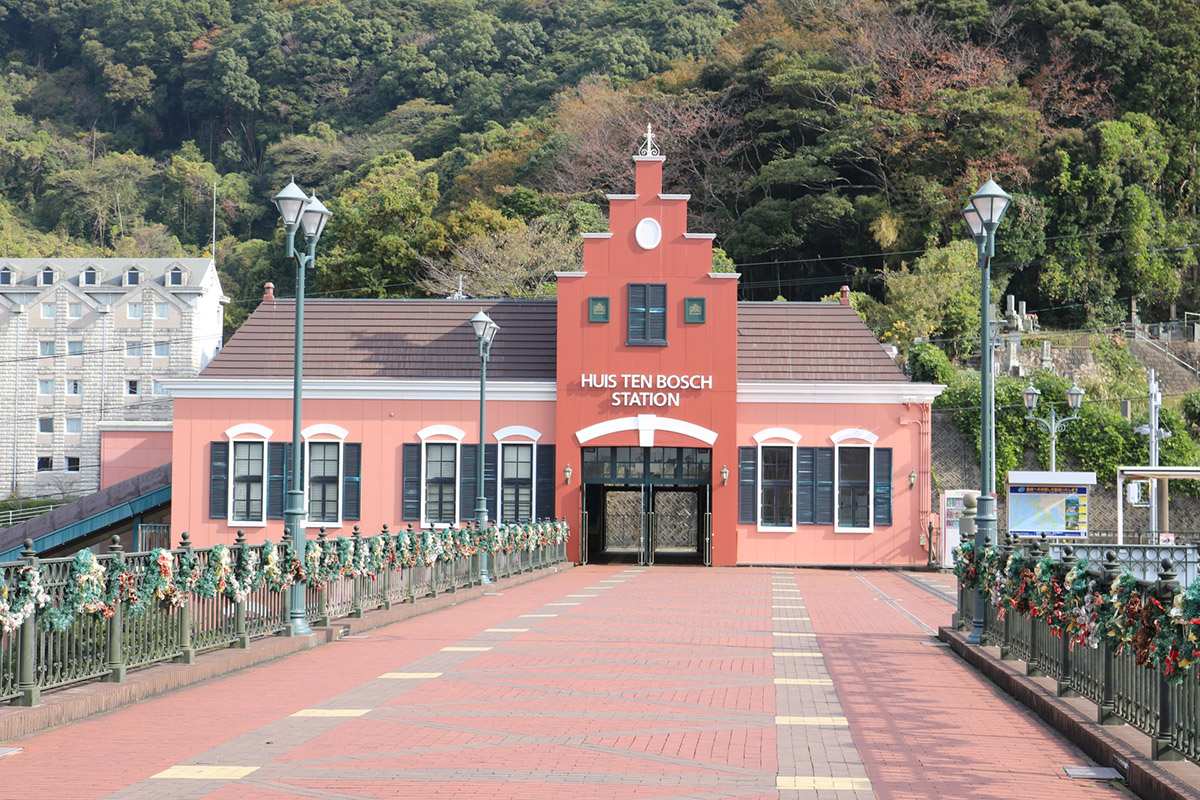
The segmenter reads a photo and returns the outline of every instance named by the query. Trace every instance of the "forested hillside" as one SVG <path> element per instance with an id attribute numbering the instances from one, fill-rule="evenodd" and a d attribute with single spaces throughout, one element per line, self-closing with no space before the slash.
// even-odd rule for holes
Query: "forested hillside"
<path id="1" fill-rule="evenodd" d="M 291 178 L 317 192 L 335 213 L 320 247 L 312 295 L 406 296 L 446 293 L 464 273 L 468 293 L 528 296 L 553 292 L 546 275 L 578 259 L 578 233 L 604 225 L 604 191 L 630 191 L 630 156 L 648 122 L 660 135 L 669 189 L 693 194 L 691 229 L 711 231 L 742 275 L 743 297 L 814 299 L 852 282 L 860 309 L 883 336 L 939 338 L 950 352 L 969 350 L 978 326 L 973 245 L 967 243 L 957 212 L 990 173 L 1017 198 L 997 244 L 996 289 L 1014 291 L 1048 322 L 1081 328 L 1119 320 L 1133 296 L 1151 318 L 1174 300 L 1194 308 L 1200 119 L 1200 3 L 1196 0 L 1013 0 L 1009 5 L 981 0 L 722 0 L 0 0 L 0 38 L 7 63 L 0 88 L 0 256 L 199 255 L 210 248 L 213 186 L 216 190 L 216 252 L 235 325 L 251 311 L 268 279 L 285 295 L 294 282 L 270 197 Z"/>

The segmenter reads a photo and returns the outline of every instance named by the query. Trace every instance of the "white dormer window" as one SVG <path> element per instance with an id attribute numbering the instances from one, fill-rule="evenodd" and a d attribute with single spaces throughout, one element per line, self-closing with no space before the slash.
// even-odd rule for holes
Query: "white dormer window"
<path id="1" fill-rule="evenodd" d="M 184 283 L 184 275 L 183 270 L 177 266 L 172 268 L 168 274 L 168 286 L 182 286 Z"/>
<path id="2" fill-rule="evenodd" d="M 12 286 L 12 271 L 6 267 L 1 269 L 0 270 L 0 285 L 5 286 Z"/>
<path id="3" fill-rule="evenodd" d="M 82 272 L 81 280 L 81 284 L 85 286 L 94 286 L 98 285 L 98 275 L 97 270 L 93 267 L 89 267 Z"/>
<path id="4" fill-rule="evenodd" d="M 52 286 L 55 280 L 55 276 L 53 268 L 49 267 L 44 267 L 39 274 L 39 282 L 41 286 Z"/>
<path id="5" fill-rule="evenodd" d="M 130 267 L 125 274 L 125 284 L 128 288 L 140 285 L 140 273 L 136 267 Z"/>

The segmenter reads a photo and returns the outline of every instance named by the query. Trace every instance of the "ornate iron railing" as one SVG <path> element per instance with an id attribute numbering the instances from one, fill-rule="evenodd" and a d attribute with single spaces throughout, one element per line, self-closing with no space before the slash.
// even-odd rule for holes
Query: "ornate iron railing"
<path id="1" fill-rule="evenodd" d="M 362 617 L 368 611 L 481 584 L 480 553 L 489 548 L 495 578 L 550 566 L 565 560 L 566 522 L 546 521 L 531 525 L 425 532 L 409 529 L 393 535 L 385 525 L 379 536 L 362 537 L 356 527 L 352 538 L 329 540 L 324 533 L 297 553 L 285 544 L 248 545 L 241 531 L 233 546 L 193 549 L 185 532 L 179 549 L 125 554 L 115 536 L 106 554 L 83 551 L 72 558 L 39 559 L 28 540 L 20 562 L 0 563 L 0 700 L 23 705 L 38 705 L 41 691 L 95 679 L 122 682 L 128 669 L 168 661 L 191 663 L 197 652 L 224 647 L 248 647 L 252 638 L 291 632 L 286 623 L 291 583 L 303 582 L 307 619 L 320 626 L 340 617 Z"/>

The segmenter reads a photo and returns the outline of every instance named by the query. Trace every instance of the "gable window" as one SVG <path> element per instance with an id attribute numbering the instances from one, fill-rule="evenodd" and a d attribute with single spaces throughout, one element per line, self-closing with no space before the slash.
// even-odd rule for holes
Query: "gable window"
<path id="1" fill-rule="evenodd" d="M 165 302 L 154 302 L 154 318 L 160 320 L 164 320 L 169 318 L 169 304 Z"/>
<path id="2" fill-rule="evenodd" d="M 40 313 L 42 319 L 54 319 L 57 317 L 56 308 L 56 303 L 52 302 L 43 302 L 41 305 L 41 309 Z"/>
<path id="3" fill-rule="evenodd" d="M 67 315 L 69 319 L 78 319 L 82 318 L 82 303 L 76 302 L 68 302 L 68 313 Z"/>
<path id="4" fill-rule="evenodd" d="M 425 454 L 425 508 L 424 521 L 433 524 L 453 524 L 455 520 L 456 472 L 456 460 L 457 443 L 427 443 Z"/>
<path id="5" fill-rule="evenodd" d="M 628 284 L 628 318 L 627 345 L 666 345 L 666 284 Z"/>
<path id="6" fill-rule="evenodd" d="M 264 442 L 252 441 L 233 441 L 232 490 L 232 511 L 231 522 L 263 522 L 264 500 L 263 472 L 264 460 Z"/>
<path id="7" fill-rule="evenodd" d="M 125 274 L 125 285 L 129 287 L 139 286 L 140 282 L 140 272 L 135 268 L 129 268 Z"/>
<path id="8" fill-rule="evenodd" d="M 142 319 L 143 315 L 143 308 L 141 303 L 129 303 L 127 306 L 127 319 Z"/>
<path id="9" fill-rule="evenodd" d="M 43 357 L 51 357 L 55 355 L 55 341 L 39 341 L 39 355 Z"/>
<path id="10" fill-rule="evenodd" d="M 168 285 L 173 286 L 182 286 L 183 282 L 184 274 L 182 269 L 178 267 L 173 267 L 169 273 L 168 278 Z"/>
<path id="11" fill-rule="evenodd" d="M 55 278 L 53 268 L 47 267 L 40 272 L 39 281 L 40 285 L 45 286 L 53 285 Z"/>
<path id="12" fill-rule="evenodd" d="M 94 267 L 88 267 L 82 274 L 82 285 L 87 286 L 93 286 L 98 285 L 98 273 Z"/>
<path id="13" fill-rule="evenodd" d="M 501 519 L 505 523 L 524 523 L 532 521 L 533 513 L 533 454 L 534 446 L 530 444 L 504 444 L 501 449 L 503 454 L 501 488 Z"/>

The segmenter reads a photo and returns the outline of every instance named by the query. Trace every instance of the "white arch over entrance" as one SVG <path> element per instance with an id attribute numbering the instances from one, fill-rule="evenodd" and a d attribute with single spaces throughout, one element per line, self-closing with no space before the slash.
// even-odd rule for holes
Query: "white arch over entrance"
<path id="1" fill-rule="evenodd" d="M 639 447 L 654 447 L 655 432 L 660 431 L 677 433 L 693 438 L 712 446 L 718 436 L 717 432 L 686 421 L 654 415 L 637 415 L 637 416 L 612 419 L 589 426 L 576 432 L 576 439 L 581 445 L 608 434 L 636 430 L 639 434 Z"/>

